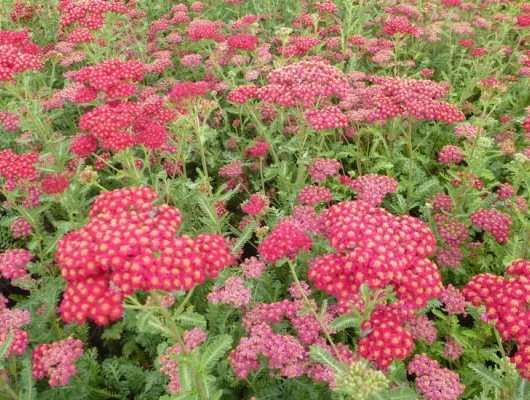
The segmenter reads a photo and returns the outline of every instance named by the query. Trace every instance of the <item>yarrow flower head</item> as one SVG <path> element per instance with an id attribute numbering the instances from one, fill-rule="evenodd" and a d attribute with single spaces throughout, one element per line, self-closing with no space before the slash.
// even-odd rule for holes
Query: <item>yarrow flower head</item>
<path id="1" fill-rule="evenodd" d="M 445 145 L 441 150 L 438 156 L 438 162 L 445 164 L 458 164 L 462 162 L 464 158 L 464 155 L 462 150 L 460 147 L 451 145 Z"/>
<path id="2" fill-rule="evenodd" d="M 207 297 L 208 301 L 214 304 L 222 303 L 225 304 L 232 304 L 236 308 L 240 308 L 250 302 L 251 296 L 251 290 L 244 286 L 244 282 L 242 278 L 233 276 L 227 279 L 224 285 L 220 288 L 216 286 L 213 287 L 211 292 Z"/>
<path id="3" fill-rule="evenodd" d="M 424 396 L 426 400 L 457 400 L 464 391 L 465 387 L 460 381 L 459 376 L 454 372 L 448 369 L 440 367 L 438 362 L 429 358 L 424 354 L 417 354 L 411 361 L 408 366 L 408 372 L 416 376 L 415 382 L 417 390 Z"/>
<path id="4" fill-rule="evenodd" d="M 341 163 L 338 160 L 334 159 L 317 158 L 313 162 L 309 168 L 309 172 L 311 177 L 314 181 L 319 182 L 323 181 L 327 179 L 327 177 L 336 175 L 342 167 Z"/>
<path id="5" fill-rule="evenodd" d="M 29 311 L 20 309 L 12 310 L 6 307 L 7 299 L 0 295 L 0 347 L 4 344 L 12 333 L 13 337 L 11 344 L 7 350 L 6 356 L 15 355 L 22 355 L 25 351 L 29 342 L 29 334 L 21 328 L 30 323 L 30 316 Z"/>
<path id="6" fill-rule="evenodd" d="M 1 254 L 0 255 L 0 275 L 7 279 L 14 280 L 22 278 L 28 274 L 27 267 L 29 263 L 33 257 L 32 253 L 24 249 L 11 249 L 13 250 L 8 250 Z"/>
<path id="7" fill-rule="evenodd" d="M 509 237 L 512 220 L 510 216 L 497 210 L 489 210 L 481 209 L 472 213 L 470 216 L 471 221 L 473 225 L 486 231 L 492 234 L 496 241 L 500 243 L 505 243 Z"/>
<path id="8" fill-rule="evenodd" d="M 263 215 L 267 210 L 269 206 L 270 202 L 269 197 L 261 193 L 255 193 L 250 196 L 250 199 L 244 202 L 241 207 L 242 211 L 246 214 L 253 216 Z"/>
<path id="9" fill-rule="evenodd" d="M 331 202 L 332 198 L 332 192 L 328 189 L 324 187 L 320 187 L 315 185 L 309 185 L 302 189 L 297 197 L 298 201 L 309 206 L 312 206 L 323 202 L 327 203 Z"/>
<path id="10" fill-rule="evenodd" d="M 391 177 L 387 176 L 383 176 L 372 174 L 361 176 L 353 180 L 347 182 L 347 184 L 351 190 L 357 192 L 359 200 L 363 201 L 374 207 L 380 206 L 384 198 L 387 194 L 395 192 L 398 185 L 397 181 Z"/>
<path id="11" fill-rule="evenodd" d="M 294 260 L 300 251 L 309 251 L 312 246 L 312 239 L 300 228 L 295 224 L 289 221 L 285 222 L 280 221 L 272 230 L 271 232 L 259 246 L 258 251 L 265 261 L 271 263 L 275 263 L 281 259 L 286 257 L 292 260 Z"/>
<path id="12" fill-rule="evenodd" d="M 266 267 L 266 263 L 262 261 L 255 257 L 251 257 L 244 260 L 240 265 L 243 271 L 243 275 L 247 278 L 259 278 Z"/>
<path id="13" fill-rule="evenodd" d="M 71 376 L 75 375 L 78 372 L 74 363 L 83 353 L 83 341 L 69 338 L 64 340 L 48 344 L 40 344 L 34 350 L 32 356 L 32 377 L 35 379 L 42 379 L 49 376 L 49 385 L 52 387 L 68 385 Z"/>
<path id="14" fill-rule="evenodd" d="M 58 243 L 56 260 L 61 268 L 62 275 L 68 282 L 60 309 L 62 318 L 67 322 L 83 323 L 88 318 L 101 325 L 121 317 L 123 296 L 138 290 L 188 290 L 197 284 L 201 284 L 208 277 L 217 277 L 220 270 L 235 261 L 224 238 L 214 234 L 202 234 L 194 239 L 187 236 L 175 237 L 181 222 L 181 214 L 176 208 L 165 205 L 158 207 L 152 203 L 158 197 L 151 189 L 142 187 L 116 190 L 99 195 L 89 212 L 90 220 L 85 227 L 69 233 Z"/>

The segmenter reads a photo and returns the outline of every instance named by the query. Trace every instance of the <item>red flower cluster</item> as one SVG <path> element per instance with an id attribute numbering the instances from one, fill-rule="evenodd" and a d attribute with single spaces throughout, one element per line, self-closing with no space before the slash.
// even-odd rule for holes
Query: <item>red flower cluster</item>
<path id="1" fill-rule="evenodd" d="M 312 244 L 312 239 L 295 224 L 291 222 L 281 222 L 273 228 L 271 232 L 259 246 L 258 251 L 265 261 L 272 263 L 276 262 L 283 258 L 287 257 L 292 260 L 294 260 L 300 251 L 310 251 Z"/>
<path id="2" fill-rule="evenodd" d="M 217 41 L 221 41 L 225 39 L 222 34 L 218 30 L 221 24 L 208 20 L 194 19 L 189 25 L 186 32 L 189 38 L 192 42 L 198 41 L 202 39 L 209 39 Z"/>
<path id="3" fill-rule="evenodd" d="M 254 50 L 258 43 L 259 43 L 259 39 L 255 35 L 242 33 L 237 35 L 229 36 L 226 41 L 227 45 L 231 48 L 235 49 L 248 50 Z"/>
<path id="4" fill-rule="evenodd" d="M 524 379 L 530 379 L 530 311 L 528 307 L 530 300 L 530 261 L 518 259 L 505 268 L 509 276 L 506 278 L 489 274 L 482 274 L 474 276 L 462 290 L 462 294 L 475 306 L 485 305 L 487 320 L 495 321 L 495 325 L 504 341 L 514 340 L 520 348 L 512 358 Z"/>
<path id="5" fill-rule="evenodd" d="M 255 193 L 250 196 L 250 199 L 244 202 L 241 207 L 242 211 L 246 214 L 253 216 L 263 215 L 269 207 L 270 201 L 269 197 L 260 193 Z"/>
<path id="6" fill-rule="evenodd" d="M 8 149 L 0 151 L 0 176 L 10 179 L 32 180 L 38 177 L 38 173 L 35 166 L 39 159 L 38 153 L 32 152 L 19 155 L 15 153 L 12 149 Z"/>
<path id="7" fill-rule="evenodd" d="M 472 213 L 470 216 L 471 221 L 473 225 L 486 231 L 492 234 L 496 241 L 500 243 L 505 243 L 509 237 L 512 220 L 510 216 L 497 210 L 489 210 L 481 209 Z"/>
<path id="8" fill-rule="evenodd" d="M 39 59 L 38 55 L 40 48 L 36 45 L 29 42 L 29 36 L 27 32 L 5 31 L 0 31 L 0 82 L 5 81 L 12 81 L 14 74 L 23 72 L 27 70 L 39 70 L 43 69 L 44 65 Z"/>
<path id="9" fill-rule="evenodd" d="M 42 379 L 49 376 L 49 383 L 50 387 L 65 386 L 68 384 L 70 377 L 76 374 L 77 370 L 74 363 L 83 353 L 83 341 L 69 338 L 64 340 L 48 344 L 41 344 L 36 347 L 32 355 L 32 377 L 35 379 Z"/>
<path id="10" fill-rule="evenodd" d="M 255 85 L 242 85 L 237 87 L 233 90 L 227 95 L 227 100 L 228 100 L 234 103 L 242 104 L 252 98 L 255 98 L 257 94 L 259 88 Z"/>
<path id="11" fill-rule="evenodd" d="M 169 97 L 178 104 L 181 104 L 186 102 L 197 97 L 206 95 L 212 87 L 210 83 L 203 81 L 197 82 L 178 82 L 172 89 L 169 93 Z"/>
<path id="12" fill-rule="evenodd" d="M 81 26 L 93 30 L 98 30 L 103 26 L 105 19 L 104 14 L 110 12 L 125 14 L 128 12 L 127 8 L 121 3 L 116 1 L 94 0 L 70 1 L 62 1 L 58 8 L 61 10 L 60 24 L 62 28 L 72 25 L 77 22 Z"/>
<path id="13" fill-rule="evenodd" d="M 359 199 L 369 204 L 370 206 L 375 207 L 381 205 L 385 196 L 389 193 L 393 193 L 397 188 L 398 184 L 396 180 L 388 176 L 383 176 L 372 174 L 364 175 L 352 180 L 347 183 L 350 188 L 357 193 Z"/>
<path id="14" fill-rule="evenodd" d="M 70 146 L 70 152 L 77 156 L 81 158 L 85 158 L 89 156 L 97 150 L 98 144 L 97 140 L 94 136 L 88 135 L 78 135 L 72 138 L 72 142 Z"/>
<path id="15" fill-rule="evenodd" d="M 58 194 L 63 192 L 69 187 L 70 183 L 67 176 L 60 174 L 57 173 L 53 174 L 49 174 L 43 179 L 41 183 L 42 191 L 46 194 Z"/>
<path id="16" fill-rule="evenodd" d="M 148 99 L 143 103 L 137 103 L 121 101 L 115 101 L 98 106 L 81 117 L 79 123 L 80 129 L 90 133 L 93 137 L 101 139 L 102 148 L 116 151 L 142 144 L 151 149 L 159 149 L 166 144 L 167 132 L 164 125 L 176 117 L 175 113 L 164 107 L 162 98 L 157 97 Z M 79 148 L 82 154 L 88 154 L 88 150 L 93 148 L 93 142 L 83 138 Z"/>
<path id="17" fill-rule="evenodd" d="M 75 81 L 79 83 L 84 83 L 86 87 L 79 89 L 75 97 L 74 102 L 79 103 L 89 102 L 96 99 L 98 91 L 104 92 L 108 99 L 113 99 L 130 97 L 136 93 L 136 86 L 133 82 L 138 82 L 142 80 L 145 72 L 145 66 L 137 61 L 129 61 L 125 62 L 117 59 L 111 59 L 92 66 L 84 67 L 76 74 Z"/>
<path id="18" fill-rule="evenodd" d="M 180 212 L 176 208 L 165 205 L 157 207 L 152 203 L 158 196 L 149 188 L 128 188 L 105 193 L 99 196 L 90 210 L 90 222 L 82 229 L 68 233 L 58 244 L 56 258 L 63 276 L 69 282 L 60 308 L 62 317 L 66 322 L 84 323 L 89 318 L 102 325 L 121 316 L 123 294 L 130 294 L 136 290 L 188 290 L 208 277 L 217 277 L 220 270 L 234 261 L 224 238 L 218 235 L 202 234 L 195 239 L 185 236 L 175 238 L 181 222 Z"/>
<path id="19" fill-rule="evenodd" d="M 404 329 L 403 324 L 403 317 L 393 309 L 383 306 L 375 310 L 370 317 L 369 321 L 364 322 L 361 327 L 365 331 L 371 332 L 367 335 L 360 338 L 357 350 L 358 354 L 362 357 L 373 362 L 378 368 L 385 369 L 389 367 L 393 359 L 403 359 L 410 355 L 414 347 L 414 342 L 411 333 Z"/>
<path id="20" fill-rule="evenodd" d="M 310 262 L 309 277 L 317 287 L 338 298 L 340 302 L 355 299 L 362 284 L 367 283 L 374 289 L 392 285 L 399 298 L 414 308 L 420 308 L 426 305 L 428 298 L 439 296 L 442 292 L 441 278 L 435 264 L 425 259 L 426 256 L 433 255 L 435 247 L 435 239 L 427 225 L 415 218 L 408 216 L 396 217 L 384 210 L 370 207 L 367 203 L 360 201 L 347 201 L 335 205 L 322 213 L 321 222 L 330 245 L 340 253 L 326 255 L 315 258 Z"/>
<path id="21" fill-rule="evenodd" d="M 420 36 L 422 33 L 422 31 L 412 25 L 407 17 L 403 16 L 398 16 L 396 17 L 392 17 L 385 21 L 383 25 L 383 33 L 393 36 L 397 33 L 406 34 L 410 34 L 413 36 Z"/>

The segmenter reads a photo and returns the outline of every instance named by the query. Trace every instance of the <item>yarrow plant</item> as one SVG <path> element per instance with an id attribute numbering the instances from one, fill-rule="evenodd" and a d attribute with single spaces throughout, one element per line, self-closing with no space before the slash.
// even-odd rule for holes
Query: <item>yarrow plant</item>
<path id="1" fill-rule="evenodd" d="M 528 400 L 530 373 L 530 216 L 530 100 L 527 93 L 530 74 L 530 4 L 513 0 L 472 2 L 459 0 L 354 2 L 345 0 L 263 1 L 3 0 L 0 24 L 0 399 L 139 399 L 226 400 L 342 399 Z"/>

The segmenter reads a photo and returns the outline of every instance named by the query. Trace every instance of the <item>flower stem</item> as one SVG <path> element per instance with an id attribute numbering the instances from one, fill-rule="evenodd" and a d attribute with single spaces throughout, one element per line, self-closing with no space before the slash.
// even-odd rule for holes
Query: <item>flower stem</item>
<path id="1" fill-rule="evenodd" d="M 341 363 L 341 364 L 345 365 L 340 353 L 335 345 L 327 327 L 322 320 L 307 297 L 301 285 L 296 272 L 294 265 L 292 261 L 288 261 L 289 267 L 293 278 L 295 282 L 297 287 L 301 294 L 307 306 L 310 310 L 322 330 L 330 345 L 337 358 Z"/>

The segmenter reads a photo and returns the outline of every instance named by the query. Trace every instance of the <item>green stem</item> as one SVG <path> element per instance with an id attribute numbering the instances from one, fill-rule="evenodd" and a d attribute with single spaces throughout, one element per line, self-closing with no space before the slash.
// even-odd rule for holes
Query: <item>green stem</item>
<path id="1" fill-rule="evenodd" d="M 413 164 L 414 150 L 412 144 L 412 120 L 410 117 L 408 123 L 408 128 L 406 136 L 409 161 L 408 181 L 407 198 L 407 211 L 410 210 L 410 206 L 412 194 L 413 185 L 412 181 L 413 175 Z"/>
<path id="2" fill-rule="evenodd" d="M 2 392 L 6 392 L 10 397 L 12 399 L 16 400 L 18 399 L 18 395 L 12 390 L 4 376 L 0 376 L 0 393 Z"/>
<path id="3" fill-rule="evenodd" d="M 186 349 L 185 342 L 180 334 L 179 329 L 168 310 L 163 306 L 158 295 L 155 291 L 150 292 L 156 304 L 157 304 L 162 315 L 166 320 L 168 322 L 170 331 L 173 337 L 181 348 L 181 352 L 185 355 L 189 355 L 189 353 Z M 193 380 L 198 392 L 201 399 L 207 400 L 207 396 L 201 383 L 197 369 L 193 366 Z"/>
<path id="4" fill-rule="evenodd" d="M 301 285 L 296 272 L 294 265 L 292 261 L 288 261 L 289 266 L 291 274 L 295 282 L 297 287 L 305 302 L 307 307 L 308 307 L 322 330 L 329 343 L 337 358 L 343 365 L 345 364 L 340 354 L 340 353 L 336 347 L 327 327 L 313 307 L 312 303 L 308 299 Z"/>
<path id="5" fill-rule="evenodd" d="M 202 165 L 203 172 L 205 177 L 208 179 L 208 170 L 207 166 L 205 153 L 204 148 L 202 141 L 200 125 L 199 118 L 197 115 L 194 120 L 194 126 L 198 145 L 200 153 Z"/>

